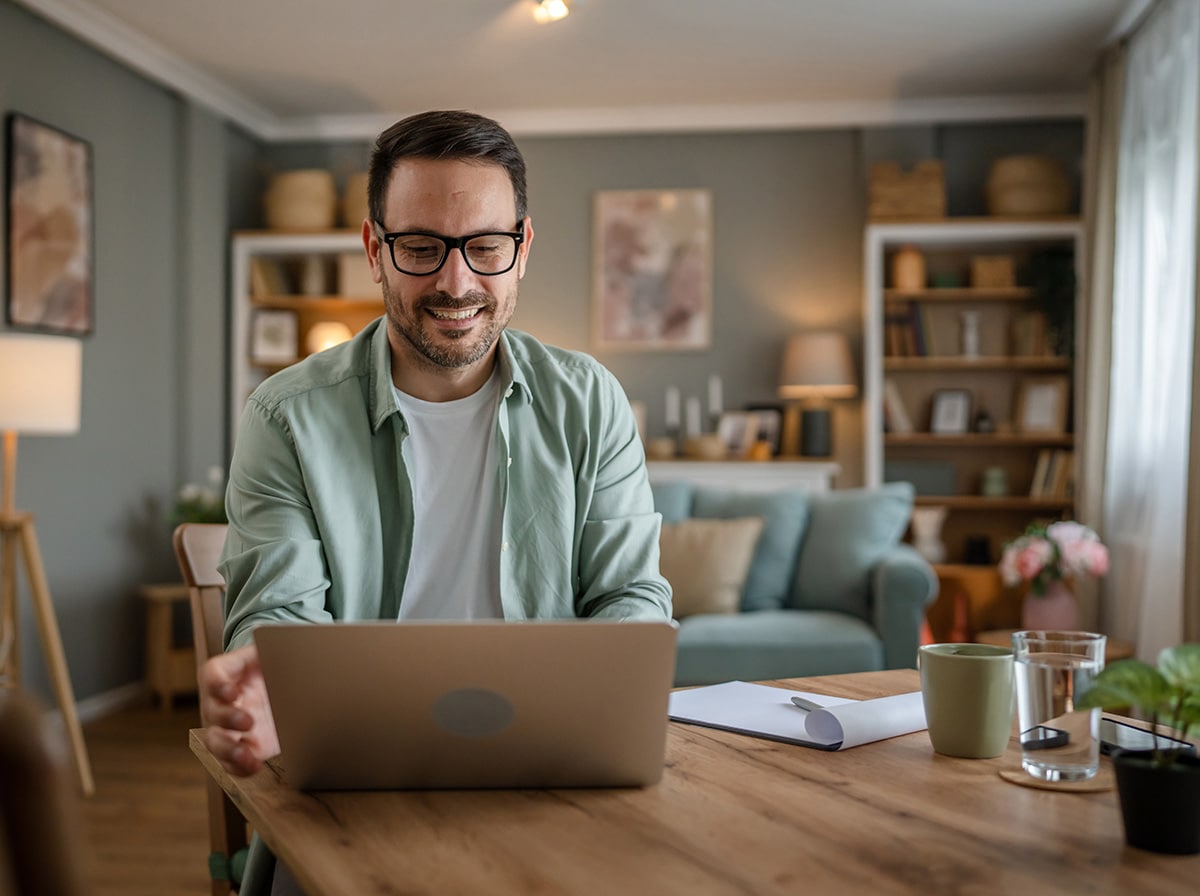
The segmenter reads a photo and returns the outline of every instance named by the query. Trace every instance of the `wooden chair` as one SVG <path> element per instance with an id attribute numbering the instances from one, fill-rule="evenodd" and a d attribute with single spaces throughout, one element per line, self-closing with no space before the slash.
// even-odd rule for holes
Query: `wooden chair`
<path id="1" fill-rule="evenodd" d="M 90 858 L 86 850 L 81 810 L 70 767 L 66 766 L 67 747 L 54 742 L 47 728 L 44 710 L 37 701 L 16 689 L 0 693 L 0 893 L 78 896 L 93 892 L 87 881 Z"/>
<path id="2" fill-rule="evenodd" d="M 223 652 L 224 582 L 216 567 L 227 529 L 225 524 L 183 523 L 175 529 L 173 543 L 180 570 L 189 592 L 195 647 L 197 670 L 212 656 Z M 209 867 L 213 896 L 225 896 L 238 890 L 248 848 L 247 823 L 235 805 L 214 780 L 209 778 L 207 784 L 210 846 Z"/>

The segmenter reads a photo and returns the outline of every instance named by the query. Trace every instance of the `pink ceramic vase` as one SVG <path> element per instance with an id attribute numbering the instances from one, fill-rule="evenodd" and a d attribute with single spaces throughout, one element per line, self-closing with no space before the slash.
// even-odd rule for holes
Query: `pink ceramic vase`
<path id="1" fill-rule="evenodd" d="M 1032 590 L 1027 593 L 1022 604 L 1022 616 L 1021 621 L 1023 629 L 1040 630 L 1057 630 L 1070 631 L 1078 629 L 1078 604 L 1072 589 L 1065 581 L 1057 580 L 1049 584 L 1042 595 L 1035 594 Z"/>

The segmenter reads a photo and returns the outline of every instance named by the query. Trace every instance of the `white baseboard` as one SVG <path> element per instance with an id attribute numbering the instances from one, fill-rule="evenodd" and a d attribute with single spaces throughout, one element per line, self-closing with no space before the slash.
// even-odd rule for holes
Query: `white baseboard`
<path id="1" fill-rule="evenodd" d="M 148 689 L 144 682 L 131 682 L 108 691 L 77 701 L 76 710 L 81 724 L 86 724 L 147 699 Z M 61 728 L 63 724 L 60 709 L 54 708 L 47 711 L 47 719 L 51 725 Z"/>

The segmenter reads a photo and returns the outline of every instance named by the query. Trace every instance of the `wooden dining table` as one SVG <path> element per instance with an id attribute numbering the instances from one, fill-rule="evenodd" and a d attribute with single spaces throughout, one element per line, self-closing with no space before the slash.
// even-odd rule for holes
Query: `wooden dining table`
<path id="1" fill-rule="evenodd" d="M 986 760 L 957 759 L 934 754 L 926 730 L 832 753 L 722 730 L 670 722 L 663 779 L 645 788 L 528 790 L 300 792 L 288 785 L 286 754 L 249 778 L 227 775 L 204 746 L 201 728 L 190 732 L 191 749 L 310 896 L 353 894 L 842 894 L 1173 894 L 1194 892 L 1200 877 L 1200 857 L 1156 855 L 1125 845 L 1115 789 L 1059 792 L 1012 783 L 1003 775 L 1020 769 L 1020 752 L 1015 736 L 1003 757 Z M 911 669 L 764 682 L 828 696 L 869 699 L 919 690 L 919 675 Z M 1112 779 L 1105 757 L 1097 787 Z"/>

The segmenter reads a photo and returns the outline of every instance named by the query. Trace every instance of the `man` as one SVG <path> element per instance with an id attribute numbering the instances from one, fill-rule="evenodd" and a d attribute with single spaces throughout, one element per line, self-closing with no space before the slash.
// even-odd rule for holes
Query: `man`
<path id="1" fill-rule="evenodd" d="M 250 397 L 240 422 L 226 499 L 230 526 L 220 568 L 227 582 L 225 654 L 208 661 L 201 674 L 201 706 L 209 749 L 232 774 L 252 774 L 279 748 L 251 633 L 258 624 L 276 622 L 424 618 L 535 618 L 577 616 L 638 619 L 670 619 L 670 587 L 658 572 L 659 515 L 654 512 L 634 416 L 616 379 L 590 357 L 549 347 L 506 327 L 513 313 L 534 233 L 526 208 L 525 163 L 508 133 L 492 120 L 464 112 L 429 112 L 401 120 L 378 137 L 369 168 L 369 214 L 361 231 L 373 277 L 381 285 L 386 314 L 349 342 L 310 358 L 271 378 Z"/>

